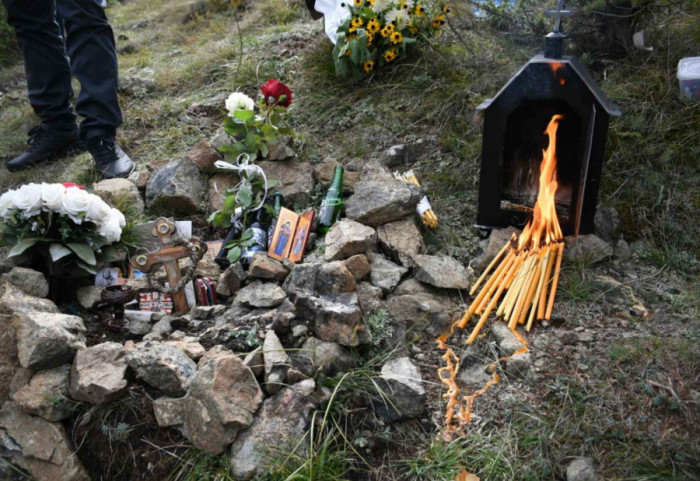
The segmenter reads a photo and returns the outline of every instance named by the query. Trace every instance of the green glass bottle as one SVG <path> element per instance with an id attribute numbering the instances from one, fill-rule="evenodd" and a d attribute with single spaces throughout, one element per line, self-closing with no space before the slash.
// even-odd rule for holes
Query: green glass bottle
<path id="1" fill-rule="evenodd" d="M 342 192 L 343 176 L 344 170 L 342 166 L 337 166 L 334 171 L 334 174 L 328 191 L 322 203 L 318 216 L 318 232 L 323 234 L 327 233 L 330 228 L 340 217 L 342 209 Z"/>
<path id="2" fill-rule="evenodd" d="M 283 195 L 279 192 L 272 195 L 274 213 L 269 226 L 268 231 L 268 242 L 271 242 L 276 226 L 282 206 Z"/>

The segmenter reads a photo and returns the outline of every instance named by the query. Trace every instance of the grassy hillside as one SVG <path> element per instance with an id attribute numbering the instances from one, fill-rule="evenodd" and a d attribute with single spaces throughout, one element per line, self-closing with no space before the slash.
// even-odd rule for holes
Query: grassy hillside
<path id="1" fill-rule="evenodd" d="M 319 443 L 318 450 L 270 474 L 270 479 L 397 479 L 434 480 L 453 479 L 462 466 L 488 480 L 562 480 L 567 461 L 577 455 L 593 455 L 605 480 L 692 479 L 700 458 L 697 433 L 698 407 L 691 399 L 699 389 L 700 331 L 700 104 L 681 99 L 674 69 L 679 58 L 699 54 L 700 18 L 697 1 L 660 8 L 641 4 L 648 26 L 639 21 L 629 27 L 647 27 L 647 44 L 655 48 L 650 53 L 603 41 L 587 42 L 591 35 L 605 36 L 610 27 L 596 17 L 597 3 L 585 2 L 586 13 L 573 18 L 571 50 L 586 64 L 603 90 L 623 110 L 623 117 L 611 122 L 600 203 L 620 211 L 625 239 L 633 244 L 634 258 L 601 266 L 565 265 L 559 307 L 567 316 L 566 326 L 592 330 L 596 341 L 584 348 L 557 345 L 555 328 L 540 329 L 533 346 L 542 362 L 537 383 L 525 386 L 505 380 L 476 406 L 477 418 L 465 438 L 448 445 L 434 441 L 443 406 L 436 386 L 425 422 L 393 426 L 323 426 L 329 444 Z M 491 96 L 540 48 L 547 25 L 541 14 L 545 3 L 525 0 L 512 10 L 489 6 L 489 15 L 474 17 L 470 1 L 454 1 L 450 28 L 410 59 L 356 81 L 337 80 L 333 72 L 332 49 L 319 23 L 311 20 L 303 2 L 279 0 L 234 1 L 130 0 L 107 9 L 117 35 L 121 76 L 153 81 L 154 90 L 121 95 L 125 121 L 118 138 L 143 170 L 151 170 L 180 156 L 201 139 L 211 136 L 223 118 L 223 100 L 235 89 L 256 96 L 258 84 L 275 77 L 290 85 L 295 94 L 292 110 L 300 160 L 317 163 L 331 156 L 345 165 L 377 157 L 390 145 L 437 136 L 436 144 L 422 153 L 414 169 L 425 185 L 442 227 L 426 234 L 430 253 L 445 252 L 468 264 L 482 249 L 474 224 L 481 146 L 481 122 L 474 108 Z M 23 66 L 17 63 L 0 71 L 0 160 L 7 160 L 22 150 L 28 130 L 38 122 L 26 101 Z M 96 178 L 85 153 L 29 172 L 9 173 L 0 165 L 0 192 L 27 181 L 62 180 L 90 185 Z M 225 463 L 188 450 L 171 459 L 173 479 L 225 479 Z M 619 317 L 620 302 L 598 277 L 612 276 L 629 285 L 654 317 L 646 319 Z M 437 353 L 431 353 L 421 367 L 427 384 L 436 385 Z M 363 388 L 363 372 L 353 373 L 349 390 Z M 433 351 L 433 339 L 418 341 L 423 351 Z M 302 465 L 302 478 L 287 477 Z M 341 404 L 335 419 L 345 419 Z"/>

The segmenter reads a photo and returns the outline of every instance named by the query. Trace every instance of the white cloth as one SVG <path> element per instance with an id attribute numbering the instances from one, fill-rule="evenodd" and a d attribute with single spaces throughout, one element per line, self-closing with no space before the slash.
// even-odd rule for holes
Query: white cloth
<path id="1" fill-rule="evenodd" d="M 315 10 L 324 15 L 324 26 L 326 34 L 334 45 L 336 45 L 337 31 L 341 24 L 351 16 L 348 5 L 351 0 L 316 0 L 314 8 Z"/>

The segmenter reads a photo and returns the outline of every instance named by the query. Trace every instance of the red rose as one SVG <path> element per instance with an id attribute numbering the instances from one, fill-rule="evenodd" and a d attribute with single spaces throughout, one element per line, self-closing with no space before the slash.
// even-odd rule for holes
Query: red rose
<path id="1" fill-rule="evenodd" d="M 74 183 L 71 183 L 67 182 L 62 184 L 65 188 L 68 188 L 75 187 L 81 190 L 84 190 L 84 187 Z"/>
<path id="2" fill-rule="evenodd" d="M 292 101 L 292 93 L 288 86 L 278 80 L 270 79 L 259 87 L 264 97 L 267 105 L 279 105 L 288 108 Z M 280 98 L 284 95 L 284 99 Z"/>

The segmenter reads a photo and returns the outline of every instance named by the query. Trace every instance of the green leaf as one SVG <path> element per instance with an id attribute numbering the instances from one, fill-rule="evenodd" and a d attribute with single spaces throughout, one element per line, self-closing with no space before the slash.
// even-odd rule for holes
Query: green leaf
<path id="1" fill-rule="evenodd" d="M 249 207 L 252 203 L 253 198 L 253 194 L 249 188 L 241 188 L 238 194 L 237 198 L 239 202 L 240 203 L 245 207 Z"/>
<path id="2" fill-rule="evenodd" d="M 76 265 L 82 270 L 88 273 L 93 275 L 97 274 L 97 269 L 94 267 L 83 262 L 79 260 L 77 262 L 76 260 Z"/>
<path id="3" fill-rule="evenodd" d="M 238 262 L 239 259 L 240 261 L 241 253 L 241 248 L 237 246 L 229 250 L 228 255 L 227 253 L 227 258 L 232 264 Z"/>
<path id="4" fill-rule="evenodd" d="M 261 126 L 260 131 L 265 135 L 267 135 L 275 132 L 275 129 L 273 125 L 267 124 L 265 124 Z"/>
<path id="5" fill-rule="evenodd" d="M 259 147 L 260 152 L 263 157 L 267 157 L 269 150 L 268 145 L 263 143 Z"/>
<path id="6" fill-rule="evenodd" d="M 243 235 L 242 234 L 241 241 L 246 241 L 252 238 L 253 238 L 254 233 L 252 230 L 247 230 Z"/>
<path id="7" fill-rule="evenodd" d="M 256 242 L 256 240 L 251 238 L 251 239 L 246 240 L 241 242 L 241 246 L 245 247 L 249 247 L 255 244 Z"/>
<path id="8" fill-rule="evenodd" d="M 96 266 L 97 262 L 94 251 L 87 245 L 81 244 L 72 243 L 67 245 L 67 247 L 77 254 L 79 258 L 86 263 L 92 266 Z"/>
<path id="9" fill-rule="evenodd" d="M 104 263 L 108 263 L 117 262 L 125 259 L 125 251 L 122 247 L 107 246 L 102 249 L 102 259 Z"/>
<path id="10" fill-rule="evenodd" d="M 293 136 L 294 136 L 294 131 L 292 128 L 288 127 L 279 127 L 278 129 L 278 133 L 282 135 Z"/>
<path id="11" fill-rule="evenodd" d="M 234 113 L 234 118 L 246 122 L 255 116 L 255 114 L 253 111 L 245 110 L 236 110 Z"/>
<path id="12" fill-rule="evenodd" d="M 279 184 L 279 180 L 277 179 L 268 179 L 268 188 L 271 188 L 276 186 Z"/>
<path id="13" fill-rule="evenodd" d="M 20 255 L 30 248 L 34 246 L 40 240 L 35 238 L 28 238 L 20 240 L 16 245 L 15 243 L 14 247 L 9 251 L 8 258 Z"/>
<path id="14" fill-rule="evenodd" d="M 62 258 L 72 254 L 72 251 L 63 244 L 56 243 L 52 243 L 49 247 L 49 251 L 53 262 L 56 262 Z"/>

